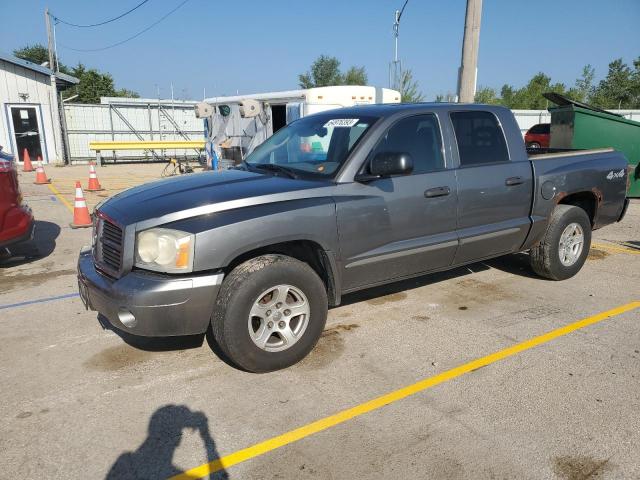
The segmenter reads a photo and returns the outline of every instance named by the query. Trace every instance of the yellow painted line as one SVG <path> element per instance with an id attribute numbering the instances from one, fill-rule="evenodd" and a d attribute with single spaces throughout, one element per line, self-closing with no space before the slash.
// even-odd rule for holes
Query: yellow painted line
<path id="1" fill-rule="evenodd" d="M 74 209 L 74 208 L 69 201 L 65 199 L 53 184 L 54 183 L 46 184 L 49 188 L 54 194 L 70 211 L 73 215 Z"/>
<path id="2" fill-rule="evenodd" d="M 635 255 L 640 255 L 640 249 L 635 249 L 619 245 L 603 244 L 595 242 L 592 242 L 592 246 L 596 248 L 608 251 L 619 253 L 625 253 Z"/>
<path id="3" fill-rule="evenodd" d="M 640 308 L 640 301 L 635 301 L 575 322 L 516 344 L 512 346 L 464 364 L 434 376 L 429 377 L 411 385 L 404 387 L 345 410 L 269 439 L 194 468 L 171 478 L 171 480 L 178 480 L 197 479 L 246 461 L 333 427 L 349 420 L 411 396 L 480 368 L 486 366 L 553 340 L 606 319 Z"/>

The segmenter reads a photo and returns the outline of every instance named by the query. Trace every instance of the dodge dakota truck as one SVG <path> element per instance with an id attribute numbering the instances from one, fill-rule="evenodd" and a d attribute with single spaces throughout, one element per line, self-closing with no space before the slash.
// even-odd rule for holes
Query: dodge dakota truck
<path id="1" fill-rule="evenodd" d="M 96 207 L 92 246 L 82 249 L 78 263 L 79 290 L 86 307 L 100 312 L 115 328 L 140 336 L 175 336 L 210 332 L 223 355 L 235 366 L 254 373 L 277 370 L 298 362 L 311 351 L 324 329 L 328 307 L 339 305 L 345 293 L 516 252 L 528 252 L 534 272 L 547 279 L 564 280 L 576 275 L 586 260 L 593 230 L 621 220 L 626 210 L 627 161 L 621 153 L 608 149 L 528 154 L 518 127 L 510 110 L 498 106 L 451 104 L 354 106 L 303 117 L 278 131 L 255 150 L 235 169 L 222 172 L 204 172 L 150 183 L 122 192 Z"/>

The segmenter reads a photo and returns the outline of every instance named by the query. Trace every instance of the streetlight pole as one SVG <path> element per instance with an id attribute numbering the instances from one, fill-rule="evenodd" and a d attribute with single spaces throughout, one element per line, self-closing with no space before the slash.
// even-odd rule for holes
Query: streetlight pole
<path id="1" fill-rule="evenodd" d="M 458 102 L 465 103 L 472 103 L 475 97 L 477 73 L 477 63 L 479 44 L 479 38 L 482 9 L 482 0 L 467 0 L 461 63 L 459 70 L 458 83 Z"/>
<path id="2" fill-rule="evenodd" d="M 395 10 L 394 17 L 393 31 L 394 37 L 394 60 L 391 62 L 389 76 L 389 84 L 390 88 L 398 88 L 402 69 L 401 63 L 398 57 L 398 46 L 399 28 L 401 17 L 409 0 L 405 0 L 403 7 L 399 10 Z"/>

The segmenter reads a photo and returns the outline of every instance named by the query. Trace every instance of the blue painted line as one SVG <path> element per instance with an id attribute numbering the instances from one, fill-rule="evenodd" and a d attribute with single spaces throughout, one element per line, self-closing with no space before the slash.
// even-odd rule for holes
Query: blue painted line
<path id="1" fill-rule="evenodd" d="M 20 307 L 33 304 L 49 302 L 65 299 L 79 297 L 79 293 L 71 293 L 73 294 L 68 294 L 57 296 L 48 297 L 39 299 L 22 302 L 11 304 L 0 305 L 0 310 Z"/>

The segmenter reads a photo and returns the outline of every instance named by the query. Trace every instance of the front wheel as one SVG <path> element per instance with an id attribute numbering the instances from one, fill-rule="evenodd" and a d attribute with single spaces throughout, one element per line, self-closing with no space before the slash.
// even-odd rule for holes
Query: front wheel
<path id="1" fill-rule="evenodd" d="M 216 342 L 232 363 L 245 370 L 253 372 L 266 372 L 285 368 L 298 362 L 310 352 L 318 341 L 326 323 L 328 304 L 324 283 L 310 266 L 288 256 L 271 254 L 251 259 L 235 268 L 224 281 L 218 294 L 212 320 L 212 331 Z"/>
<path id="2" fill-rule="evenodd" d="M 585 263 L 591 245 L 591 224 L 589 218 L 584 210 L 578 207 L 570 205 L 557 205 L 552 214 L 545 235 L 540 243 L 530 251 L 531 264 L 534 271 L 540 276 L 555 280 L 563 280 L 576 275 Z"/>

